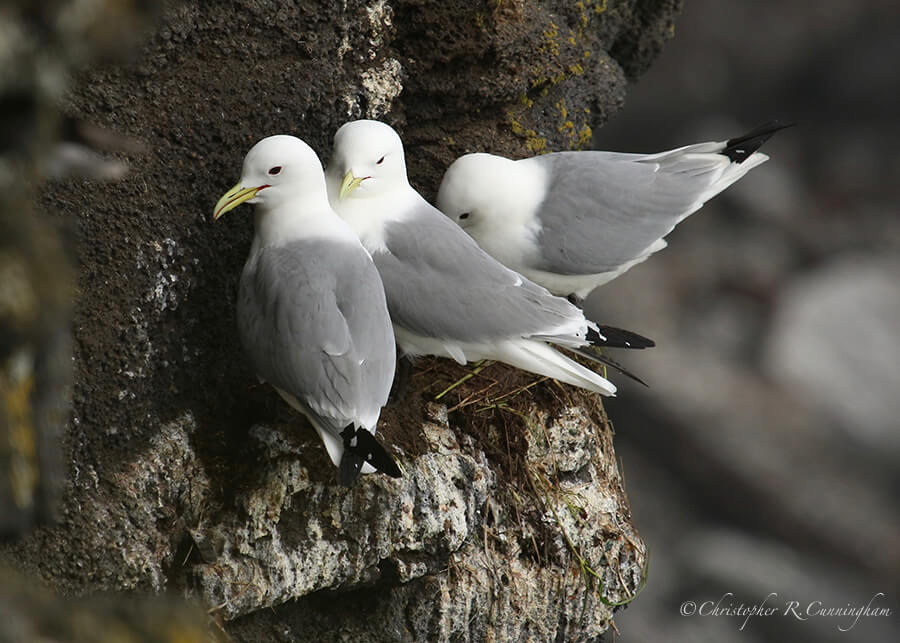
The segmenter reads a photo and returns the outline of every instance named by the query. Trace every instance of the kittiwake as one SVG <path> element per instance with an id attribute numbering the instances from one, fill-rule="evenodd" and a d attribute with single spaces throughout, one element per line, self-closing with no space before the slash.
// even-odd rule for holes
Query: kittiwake
<path id="1" fill-rule="evenodd" d="M 270 383 L 291 406 L 305 415 L 321 437 L 344 485 L 350 486 L 360 474 L 377 470 L 397 478 L 401 470 L 374 437 L 379 414 L 388 397 L 395 368 L 396 348 L 382 284 L 371 258 L 351 229 L 329 206 L 322 166 L 315 152 L 303 140 L 279 134 L 259 141 L 245 156 L 240 182 L 219 199 L 213 214 L 214 220 L 244 202 L 255 203 L 255 235 L 240 281 L 236 316 L 241 341 L 258 375 Z"/>
<path id="2" fill-rule="evenodd" d="M 383 281 L 398 346 L 407 355 L 433 355 L 449 357 L 462 364 L 483 359 L 496 360 L 596 392 L 612 396 L 617 388 L 602 376 L 561 354 L 550 343 L 577 350 L 592 344 L 610 344 L 595 324 L 586 320 L 581 310 L 497 262 L 409 185 L 401 139 L 389 125 L 376 121 L 362 120 L 345 124 L 335 133 L 333 154 L 326 173 L 332 207 L 351 227 L 372 256 Z M 642 349 L 653 342 L 631 332 L 615 329 L 621 344 Z"/>
<path id="3" fill-rule="evenodd" d="M 515 161 L 486 153 L 468 154 L 457 159 L 445 172 L 436 201 L 438 208 L 473 237 L 482 248 L 500 262 L 558 295 L 583 299 L 595 288 L 618 276 L 667 245 L 664 237 L 681 221 L 769 157 L 755 150 L 784 125 L 774 121 L 729 141 L 700 143 L 654 154 L 636 154 L 595 151 L 558 152 Z"/>

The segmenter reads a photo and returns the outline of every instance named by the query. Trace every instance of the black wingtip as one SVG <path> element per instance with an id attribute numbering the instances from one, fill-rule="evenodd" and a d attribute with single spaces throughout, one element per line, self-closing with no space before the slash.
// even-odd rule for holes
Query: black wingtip
<path id="1" fill-rule="evenodd" d="M 394 478 L 399 478 L 402 474 L 397 464 L 371 432 L 363 428 L 355 429 L 351 426 L 347 426 L 340 434 L 343 439 L 344 451 L 339 467 L 339 482 L 345 486 L 351 486 L 359 477 L 363 463 L 367 463 L 380 472 Z"/>
<path id="2" fill-rule="evenodd" d="M 653 347 L 656 345 L 654 340 L 648 338 L 633 332 L 615 327 L 598 325 L 598 332 L 591 328 L 588 329 L 587 340 L 592 346 L 603 347 L 637 349 L 643 349 Z"/>
<path id="3" fill-rule="evenodd" d="M 725 155 L 733 162 L 742 163 L 754 153 L 772 136 L 777 132 L 783 129 L 795 126 L 796 123 L 786 123 L 776 120 L 757 127 L 743 135 L 728 140 L 724 149 L 721 153 Z"/>
<path id="4" fill-rule="evenodd" d="M 341 459 L 338 471 L 338 480 L 341 485 L 347 487 L 352 487 L 361 474 L 361 469 L 364 462 L 363 458 L 349 450 L 345 449 Z"/>

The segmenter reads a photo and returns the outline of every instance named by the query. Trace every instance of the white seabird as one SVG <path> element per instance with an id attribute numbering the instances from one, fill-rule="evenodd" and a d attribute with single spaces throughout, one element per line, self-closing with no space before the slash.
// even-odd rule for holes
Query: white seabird
<path id="1" fill-rule="evenodd" d="M 223 196 L 215 206 L 214 220 L 244 202 L 256 203 L 254 240 L 240 280 L 237 310 L 238 330 L 245 350 L 259 376 L 270 383 L 291 406 L 305 415 L 321 437 L 334 464 L 339 468 L 339 482 L 349 486 L 360 474 L 377 470 L 394 477 L 401 475 L 398 466 L 374 437 L 380 412 L 387 400 L 395 368 L 396 349 L 382 284 L 372 260 L 352 230 L 329 207 L 322 166 L 315 152 L 299 138 L 281 135 L 262 139 L 247 153 L 240 182 Z"/>
<path id="2" fill-rule="evenodd" d="M 457 159 L 445 172 L 436 201 L 438 208 L 462 228 L 492 257 L 558 295 L 584 299 L 593 289 L 617 277 L 667 245 L 664 237 L 681 221 L 769 157 L 756 151 L 770 136 L 786 126 L 775 121 L 729 141 L 700 143 L 654 154 L 635 154 L 594 151 L 558 152 L 515 161 L 486 153 L 468 154 Z"/>

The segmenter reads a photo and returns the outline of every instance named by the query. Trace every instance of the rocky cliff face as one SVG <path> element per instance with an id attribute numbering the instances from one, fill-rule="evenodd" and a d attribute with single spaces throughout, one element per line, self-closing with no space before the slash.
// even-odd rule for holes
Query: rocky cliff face
<path id="1" fill-rule="evenodd" d="M 2 547 L 0 558 L 42 578 L 61 593 L 176 590 L 203 603 L 240 639 L 282 640 L 583 639 L 599 636 L 610 624 L 614 604 L 630 600 L 642 582 L 646 550 L 634 531 L 600 401 L 495 364 L 474 373 L 440 359 L 419 362 L 408 399 L 385 412 L 381 430 L 406 472 L 399 481 L 368 475 L 351 491 L 335 486 L 333 470 L 311 429 L 254 378 L 238 347 L 233 318 L 236 282 L 252 236 L 250 216 L 211 226 L 211 204 L 237 179 L 243 154 L 256 140 L 272 133 L 298 134 L 327 159 L 332 134 L 345 120 L 380 117 L 397 127 L 406 142 L 411 181 L 430 197 L 446 164 L 465 151 L 489 150 L 514 156 L 579 146 L 622 103 L 627 79 L 641 73 L 670 34 L 679 0 L 579 2 L 279 2 L 246 0 L 232 3 L 168 2 L 145 47 L 132 60 L 80 70 L 61 104 L 67 114 L 142 141 L 141 151 L 123 155 L 131 171 L 117 183 L 72 178 L 38 187 L 34 201 L 72 240 L 77 253 L 73 407 L 66 430 L 67 484 L 58 522 Z"/>

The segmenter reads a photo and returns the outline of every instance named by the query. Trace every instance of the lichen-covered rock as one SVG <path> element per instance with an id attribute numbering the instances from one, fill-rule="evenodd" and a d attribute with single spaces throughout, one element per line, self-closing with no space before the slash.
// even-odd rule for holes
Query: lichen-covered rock
<path id="1" fill-rule="evenodd" d="M 479 527 L 482 508 L 493 476 L 483 456 L 478 460 L 455 449 L 440 449 L 434 438 L 455 441 L 445 421 L 444 425 L 426 424 L 422 432 L 433 451 L 418 457 L 400 480 L 372 475 L 350 490 L 335 485 L 333 480 L 313 481 L 299 460 L 269 449 L 259 485 L 236 499 L 236 510 L 220 523 L 198 530 L 203 539 L 218 543 L 215 559 L 189 572 L 206 604 L 218 606 L 230 618 L 320 590 L 369 582 L 380 577 L 379 564 L 394 558 L 397 580 L 401 583 L 443 566 L 449 553 L 458 551 Z M 270 432 L 269 428 L 255 427 L 255 434 Z"/>
<path id="2" fill-rule="evenodd" d="M 370 476 L 348 492 L 334 486 L 334 471 L 315 435 L 264 386 L 259 386 L 238 347 L 233 317 L 236 284 L 251 238 L 251 217 L 211 226 L 208 214 L 218 195 L 236 180 L 245 150 L 265 135 L 282 132 L 302 136 L 327 160 L 332 134 L 345 120 L 378 117 L 396 126 L 405 140 L 411 181 L 429 195 L 447 164 L 461 153 L 481 149 L 512 156 L 581 146 L 623 101 L 626 79 L 644 67 L 669 33 L 678 0 L 442 2 L 407 0 L 180 2 L 167 2 L 147 45 L 128 64 L 107 62 L 80 72 L 59 102 L 64 113 L 143 143 L 118 156 L 129 164 L 128 176 L 109 184 L 74 178 L 41 186 L 34 198 L 75 244 L 79 270 L 74 325 L 74 391 L 65 444 L 69 479 L 59 523 L 0 549 L 0 556 L 66 593 L 177 588 L 231 621 L 227 627 L 270 641 L 275 613 L 294 641 L 310 639 L 318 627 L 357 641 L 397 634 L 406 638 L 596 637 L 609 623 L 611 602 L 627 600 L 640 584 L 644 547 L 631 528 L 608 431 L 594 399 L 495 365 L 453 387 L 468 371 L 443 360 L 423 360 L 414 377 L 414 391 L 402 405 L 384 411 L 380 432 L 406 471 L 399 482 Z M 67 34 L 93 33 L 113 51 L 134 34 L 116 34 L 112 15 L 107 22 L 63 21 Z M 91 10 L 132 11 L 145 3 L 94 3 Z M 59 3 L 33 14 L 42 21 L 79 3 Z"/>
<path id="3" fill-rule="evenodd" d="M 630 515 L 615 466 L 603 453 L 611 448 L 610 430 L 580 407 L 567 407 L 561 416 L 551 416 L 526 402 L 532 426 L 518 479 L 511 480 L 494 471 L 483 449 L 494 444 L 451 429 L 444 406 L 428 405 L 429 420 L 422 426 L 423 454 L 405 462 L 408 475 L 397 481 L 369 475 L 352 491 L 313 481 L 296 458 L 280 463 L 272 452 L 267 484 L 236 500 L 239 508 L 228 520 L 206 529 L 202 538 L 219 543 L 215 554 L 189 572 L 189 586 L 226 617 L 253 614 L 234 622 L 230 630 L 238 636 L 260 641 L 276 632 L 291 632 L 286 640 L 446 640 L 561 640 L 598 637 L 609 625 L 615 604 L 630 601 L 642 584 L 647 552 L 630 525 Z M 272 429 L 257 427 L 254 431 L 269 444 L 285 442 Z M 569 459 L 560 447 L 568 447 L 578 455 Z M 564 444 L 555 441 L 560 435 L 570 436 Z M 269 610 L 292 599 L 302 600 Z"/>

